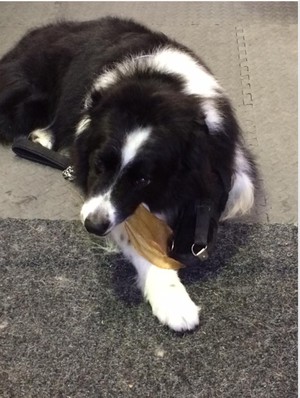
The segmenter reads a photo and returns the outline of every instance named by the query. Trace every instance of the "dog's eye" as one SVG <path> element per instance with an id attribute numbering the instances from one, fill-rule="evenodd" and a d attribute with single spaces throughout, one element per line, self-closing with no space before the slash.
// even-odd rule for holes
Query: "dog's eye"
<path id="1" fill-rule="evenodd" d="M 135 185 L 138 187 L 144 187 L 150 184 L 151 181 L 150 178 L 142 177 L 140 177 L 135 179 Z"/>

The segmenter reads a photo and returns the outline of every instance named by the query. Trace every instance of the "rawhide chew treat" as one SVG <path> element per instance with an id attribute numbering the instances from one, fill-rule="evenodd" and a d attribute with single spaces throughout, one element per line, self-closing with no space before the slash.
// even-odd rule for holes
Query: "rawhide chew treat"
<path id="1" fill-rule="evenodd" d="M 183 266 L 180 263 L 174 259 L 168 256 L 167 252 L 168 242 L 172 234 L 172 230 L 166 223 L 159 219 L 150 212 L 142 205 L 140 205 L 132 216 L 129 217 L 125 222 L 125 227 L 131 242 L 136 251 L 142 256 L 153 264 L 160 268 L 177 270 Z"/>

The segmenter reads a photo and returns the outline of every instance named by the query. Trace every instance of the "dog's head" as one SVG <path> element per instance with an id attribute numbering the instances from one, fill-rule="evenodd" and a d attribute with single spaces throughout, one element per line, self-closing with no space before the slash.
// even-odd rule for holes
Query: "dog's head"
<path id="1" fill-rule="evenodd" d="M 192 198 L 195 193 L 207 191 L 210 171 L 208 153 L 207 129 L 200 111 L 199 103 L 195 98 L 167 88 L 153 87 L 153 83 L 141 85 L 132 83 L 117 87 L 104 96 L 93 99 L 93 105 L 78 126 L 78 132 L 74 148 L 74 161 L 78 182 L 85 192 L 86 199 L 81 211 L 82 219 L 88 231 L 101 235 L 105 235 L 134 212 L 141 203 L 145 203 L 154 212 L 167 211 L 177 206 L 187 198 Z"/>

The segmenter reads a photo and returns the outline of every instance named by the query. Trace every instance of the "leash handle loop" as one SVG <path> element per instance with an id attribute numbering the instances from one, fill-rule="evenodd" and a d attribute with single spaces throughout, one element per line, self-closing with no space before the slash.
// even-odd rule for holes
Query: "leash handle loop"
<path id="1" fill-rule="evenodd" d="M 14 141 L 12 147 L 13 152 L 17 155 L 23 158 L 61 170 L 64 170 L 70 166 L 70 159 L 66 156 L 54 151 L 44 147 L 27 139 L 27 137 L 17 137 Z"/>

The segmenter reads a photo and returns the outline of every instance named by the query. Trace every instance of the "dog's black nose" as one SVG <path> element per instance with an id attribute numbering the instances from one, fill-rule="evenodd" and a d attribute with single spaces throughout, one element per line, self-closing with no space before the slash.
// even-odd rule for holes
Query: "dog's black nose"
<path id="1" fill-rule="evenodd" d="M 108 221 L 100 222 L 95 222 L 91 219 L 90 218 L 86 218 L 84 222 L 84 225 L 86 229 L 89 233 L 91 233 L 102 236 L 106 234 L 108 231 L 111 225 L 112 224 Z"/>

